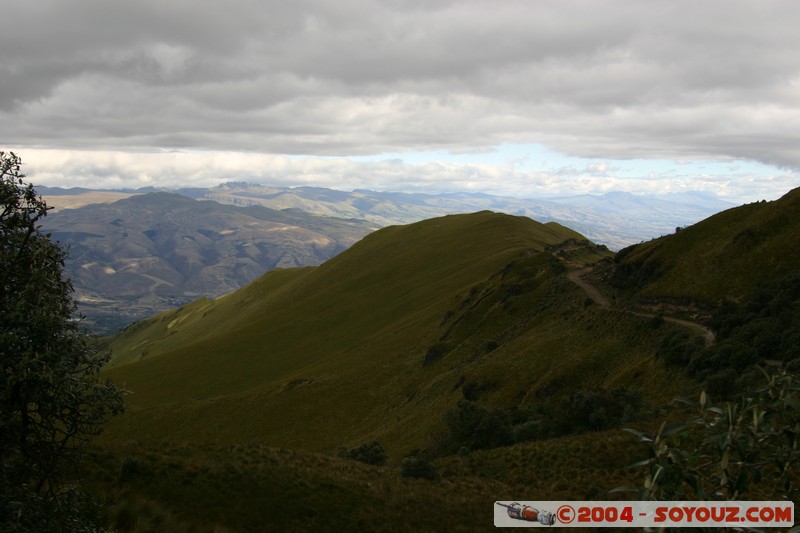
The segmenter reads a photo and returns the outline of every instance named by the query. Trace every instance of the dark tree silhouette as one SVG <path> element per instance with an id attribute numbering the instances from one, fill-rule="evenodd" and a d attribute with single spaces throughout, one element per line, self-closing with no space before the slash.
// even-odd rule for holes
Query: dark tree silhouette
<path id="1" fill-rule="evenodd" d="M 109 356 L 92 349 L 90 336 L 82 329 L 75 312 L 71 282 L 62 275 L 67 251 L 40 231 L 38 223 L 47 213 L 47 206 L 31 185 L 24 183 L 20 158 L 12 152 L 0 152 L 0 365 L 0 529 L 68 529 L 76 524 L 67 525 L 56 514 L 64 509 L 62 502 L 70 471 L 89 438 L 98 433 L 109 418 L 123 409 L 122 393 L 113 383 L 100 381 L 99 372 Z"/>

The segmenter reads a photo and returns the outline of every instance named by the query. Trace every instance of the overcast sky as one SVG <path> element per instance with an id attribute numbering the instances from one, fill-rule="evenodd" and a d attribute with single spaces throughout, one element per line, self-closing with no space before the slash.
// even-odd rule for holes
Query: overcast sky
<path id="1" fill-rule="evenodd" d="M 790 1 L 420 0 L 254 1 L 136 0 L 3 0 L 0 39 L 0 149 L 12 149 L 22 156 L 30 179 L 46 185 L 105 187 L 160 185 L 214 185 L 224 180 L 242 180 L 279 185 L 314 185 L 347 189 L 443 191 L 465 190 L 531 196 L 626 190 L 635 192 L 708 191 L 733 200 L 774 199 L 800 182 L 800 3 Z"/>

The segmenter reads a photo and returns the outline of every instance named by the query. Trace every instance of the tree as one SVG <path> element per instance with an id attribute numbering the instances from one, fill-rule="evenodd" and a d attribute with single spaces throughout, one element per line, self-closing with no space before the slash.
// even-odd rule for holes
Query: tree
<path id="1" fill-rule="evenodd" d="M 419 449 L 411 450 L 409 455 L 403 458 L 401 465 L 401 476 L 406 477 L 422 479 L 426 479 L 432 481 L 438 481 L 440 478 L 438 471 L 434 463 L 432 463 L 426 453 Z"/>
<path id="2" fill-rule="evenodd" d="M 110 382 L 100 380 L 99 371 L 110 355 L 92 350 L 90 337 L 81 326 L 72 297 L 72 284 L 62 275 L 67 251 L 40 231 L 39 220 L 47 214 L 48 207 L 31 185 L 24 183 L 20 159 L 17 155 L 0 151 L 0 364 L 0 529 L 75 529 L 74 519 L 67 527 L 64 517 L 52 516 L 42 508 L 59 509 L 66 486 L 65 482 L 82 449 L 91 436 L 98 434 L 109 418 L 123 410 L 122 392 Z"/>

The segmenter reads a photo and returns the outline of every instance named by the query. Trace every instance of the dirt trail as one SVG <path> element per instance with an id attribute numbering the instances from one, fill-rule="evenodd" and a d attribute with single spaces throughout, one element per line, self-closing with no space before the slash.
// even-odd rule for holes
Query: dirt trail
<path id="1" fill-rule="evenodd" d="M 632 312 L 626 309 L 616 307 L 611 305 L 609 301 L 595 286 L 583 279 L 583 276 L 591 271 L 592 267 L 585 267 L 583 269 L 572 271 L 567 274 L 567 278 L 572 282 L 581 287 L 592 300 L 603 307 L 610 310 L 623 312 L 624 311 L 631 312 L 633 315 L 646 318 L 655 318 L 657 314 L 641 312 Z M 708 328 L 700 323 L 674 317 L 662 315 L 665 321 L 673 323 L 696 330 L 703 331 L 706 346 L 712 345 L 715 340 L 715 334 Z"/>
<path id="2" fill-rule="evenodd" d="M 568 279 L 583 289 L 591 299 L 605 308 L 610 308 L 612 307 L 608 299 L 600 293 L 597 288 L 584 280 L 582 276 L 586 274 L 592 270 L 591 267 L 587 267 L 580 270 L 572 271 L 567 274 Z"/>

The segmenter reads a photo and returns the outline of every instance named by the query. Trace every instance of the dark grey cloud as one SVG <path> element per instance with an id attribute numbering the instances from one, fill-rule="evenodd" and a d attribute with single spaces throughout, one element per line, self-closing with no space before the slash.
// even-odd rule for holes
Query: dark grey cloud
<path id="1" fill-rule="evenodd" d="M 499 143 L 541 143 L 570 155 L 610 158 L 745 158 L 796 169 L 800 167 L 800 62 L 799 3 L 773 1 L 495 1 L 254 1 L 198 2 L 183 0 L 112 2 L 101 0 L 9 0 L 3 6 L 4 31 L 0 33 L 0 144 L 95 149 L 177 148 L 327 155 L 346 155 L 431 149 L 480 150 Z"/>

